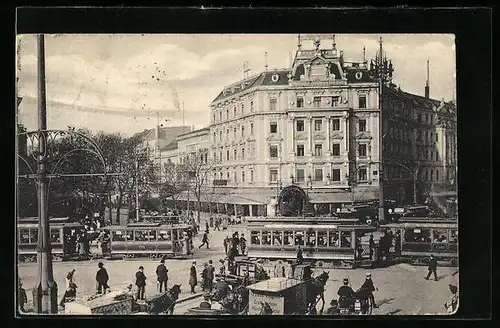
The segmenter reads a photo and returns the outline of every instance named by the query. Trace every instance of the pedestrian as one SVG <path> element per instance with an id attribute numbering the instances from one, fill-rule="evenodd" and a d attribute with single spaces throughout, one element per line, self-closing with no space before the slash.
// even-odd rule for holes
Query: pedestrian
<path id="1" fill-rule="evenodd" d="M 205 222 L 205 227 L 206 229 L 204 230 L 209 231 L 209 222 L 208 218 Z"/>
<path id="2" fill-rule="evenodd" d="M 194 260 L 190 269 L 190 273 L 189 284 L 191 287 L 191 293 L 195 293 L 195 286 L 196 286 L 198 282 L 197 282 L 196 263 Z"/>
<path id="3" fill-rule="evenodd" d="M 200 250 L 202 246 L 206 245 L 207 249 L 209 249 L 209 242 L 208 235 L 208 231 L 209 230 L 205 231 L 203 236 L 202 239 L 202 243 L 199 247 Z"/>
<path id="4" fill-rule="evenodd" d="M 158 284 L 158 289 L 160 293 L 162 293 L 164 289 L 165 293 L 167 290 L 168 274 L 168 270 L 165 265 L 165 261 L 166 260 L 162 259 L 157 267 L 156 272 Z"/>
<path id="5" fill-rule="evenodd" d="M 74 282 L 70 281 L 68 285 L 62 299 L 61 298 L 60 306 L 63 308 L 65 308 L 65 303 L 72 301 L 76 298 L 76 292 L 77 286 Z"/>
<path id="6" fill-rule="evenodd" d="M 66 288 L 70 288 L 69 287 L 72 282 L 73 284 L 75 280 L 74 275 L 76 270 L 75 269 L 71 269 L 73 270 L 69 271 L 66 277 Z"/>
<path id="7" fill-rule="evenodd" d="M 437 274 L 437 262 L 433 256 L 432 254 L 430 257 L 428 268 L 428 274 L 425 279 L 428 280 L 432 273 L 434 276 L 434 280 L 437 281 L 438 281 Z"/>
<path id="8" fill-rule="evenodd" d="M 244 255 L 245 255 L 246 245 L 247 240 L 246 239 L 244 236 L 243 232 L 239 240 L 239 245 L 241 250 L 241 254 Z"/>
<path id="9" fill-rule="evenodd" d="M 369 243 L 369 254 L 370 260 L 373 260 L 373 255 L 375 246 L 373 234 L 370 234 Z"/>
<path id="10" fill-rule="evenodd" d="M 19 311 L 22 312 L 26 312 L 24 306 L 27 302 L 27 295 L 25 289 L 21 286 L 23 286 L 23 284 L 19 277 L 18 280 L 18 303 Z"/>
<path id="11" fill-rule="evenodd" d="M 448 314 L 453 314 L 457 308 L 458 306 L 459 299 L 458 294 L 458 290 L 457 286 L 449 284 L 449 288 L 452 294 L 451 298 L 444 305 L 446 309 Z"/>
<path id="12" fill-rule="evenodd" d="M 215 269 L 212 264 L 212 260 L 209 260 L 209 263 L 207 269 L 207 275 L 206 280 L 207 284 L 207 288 L 211 293 L 213 286 L 213 280 L 215 276 Z"/>
<path id="13" fill-rule="evenodd" d="M 136 283 L 135 283 L 137 287 L 137 299 L 140 300 L 144 300 L 145 298 L 145 293 L 146 279 L 147 279 L 144 273 L 144 267 L 140 266 L 138 271 L 136 273 Z"/>
<path id="14" fill-rule="evenodd" d="M 370 294 L 368 296 L 371 301 L 374 309 L 379 307 L 376 305 L 373 293 L 375 290 L 375 288 L 373 282 L 371 278 L 371 273 L 368 273 L 367 272 L 365 281 L 362 286 L 361 289 L 366 291 L 366 292 Z"/>
<path id="15" fill-rule="evenodd" d="M 206 291 L 207 287 L 207 283 L 208 267 L 207 263 L 204 263 L 204 269 L 202 270 L 201 277 L 202 281 L 201 282 L 202 286 L 202 290 L 205 291 Z"/>
<path id="16" fill-rule="evenodd" d="M 103 293 L 105 294 L 107 289 L 108 291 L 109 289 L 108 283 L 109 279 L 109 276 L 106 269 L 104 268 L 104 264 L 101 262 L 98 263 L 98 268 L 99 268 L 96 274 L 97 288 L 97 293 L 99 294 Z"/>
<path id="17" fill-rule="evenodd" d="M 223 241 L 223 244 L 225 251 L 226 256 L 228 254 L 228 250 L 229 238 L 230 237 L 226 236 Z"/>
<path id="18" fill-rule="evenodd" d="M 239 255 L 239 249 L 238 251 L 239 241 L 238 232 L 235 232 L 233 235 L 232 245 L 233 253 L 234 257 L 235 257 Z"/>
<path id="19" fill-rule="evenodd" d="M 304 259 L 303 257 L 302 250 L 299 244 L 297 251 L 297 264 L 299 264 L 299 265 L 303 264 Z"/>

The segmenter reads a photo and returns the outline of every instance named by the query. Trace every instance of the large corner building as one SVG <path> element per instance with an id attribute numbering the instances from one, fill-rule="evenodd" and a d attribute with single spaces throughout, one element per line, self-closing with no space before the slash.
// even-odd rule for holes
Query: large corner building
<path id="1" fill-rule="evenodd" d="M 378 199 L 380 171 L 384 172 L 385 197 L 403 202 L 413 202 L 414 179 L 419 197 L 432 185 L 452 180 L 456 174 L 456 112 L 454 104 L 430 99 L 428 83 L 423 97 L 403 92 L 388 80 L 384 81 L 381 100 L 378 80 L 374 70 L 368 62 L 348 62 L 337 48 L 334 35 L 327 37 L 299 37 L 292 68 L 266 70 L 225 87 L 210 104 L 211 120 L 209 127 L 178 136 L 176 149 L 170 149 L 162 156 L 175 163 L 186 154 L 202 149 L 208 153 L 206 193 L 216 194 L 216 210 L 221 213 L 248 215 L 274 215 L 279 192 L 288 186 L 295 185 L 304 191 L 318 213 L 326 213 L 345 203 Z M 392 75 L 392 65 L 386 58 L 381 46 L 377 56 Z M 382 144 L 384 167 L 380 167 L 379 148 Z M 384 122 L 382 136 L 379 131 L 381 108 Z M 309 48 L 304 47 L 306 42 L 313 43 Z"/>

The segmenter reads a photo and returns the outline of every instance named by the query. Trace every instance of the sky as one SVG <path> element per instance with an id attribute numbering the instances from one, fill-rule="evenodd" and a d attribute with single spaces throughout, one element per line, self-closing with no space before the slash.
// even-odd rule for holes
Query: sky
<path id="1" fill-rule="evenodd" d="M 65 129 L 70 126 L 98 131 L 117 132 L 128 135 L 155 127 L 158 119 L 163 126 L 177 126 L 183 123 L 182 113 L 179 109 L 184 105 L 184 124 L 202 128 L 209 124 L 210 104 L 223 88 L 243 78 L 243 63 L 249 60 L 250 76 L 264 71 L 266 52 L 269 69 L 290 67 L 290 56 L 294 56 L 297 46 L 297 34 L 254 35 L 248 34 L 197 34 L 79 35 L 68 35 L 45 35 L 47 122 L 49 129 Z M 393 82 L 408 92 L 423 95 L 426 77 L 426 61 L 430 60 L 430 96 L 435 99 L 453 100 L 456 86 L 455 62 L 455 37 L 449 34 L 362 34 L 336 34 L 337 50 L 344 50 L 344 58 L 348 61 L 362 61 L 365 46 L 367 59 L 373 58 L 379 47 L 379 37 L 383 38 L 383 45 L 388 59 L 392 60 L 395 69 Z M 30 130 L 37 128 L 37 68 L 36 37 L 32 35 L 19 35 L 17 39 L 17 59 L 18 95 L 25 97 L 19 109 L 18 120 Z"/>

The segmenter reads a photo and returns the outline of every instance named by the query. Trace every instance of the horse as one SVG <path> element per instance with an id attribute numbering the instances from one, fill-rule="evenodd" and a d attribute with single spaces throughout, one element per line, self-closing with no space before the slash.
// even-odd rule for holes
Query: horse
<path id="1" fill-rule="evenodd" d="M 259 315 L 272 315 L 273 313 L 273 311 L 270 305 L 266 302 L 261 302 L 261 309 L 259 313 Z"/>
<path id="2" fill-rule="evenodd" d="M 148 308 L 148 313 L 152 314 L 156 314 L 165 313 L 172 315 L 174 311 L 175 302 L 177 301 L 181 292 L 180 285 L 174 285 L 170 290 L 155 298 L 146 301 Z"/>
<path id="3" fill-rule="evenodd" d="M 316 306 L 318 301 L 320 300 L 322 301 L 322 305 L 320 310 L 320 314 L 324 313 L 323 312 L 325 303 L 324 294 L 326 283 L 329 278 L 329 274 L 327 271 L 323 271 L 320 275 L 314 278 L 309 280 L 307 286 L 307 306 L 310 314 L 316 314 Z"/>

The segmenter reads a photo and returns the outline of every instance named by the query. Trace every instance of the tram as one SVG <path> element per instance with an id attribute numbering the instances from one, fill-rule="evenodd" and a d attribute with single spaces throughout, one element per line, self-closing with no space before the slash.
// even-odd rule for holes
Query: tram
<path id="1" fill-rule="evenodd" d="M 111 226 L 106 229 L 110 234 L 110 252 L 112 257 L 119 256 L 131 258 L 136 257 L 169 258 L 174 258 L 183 257 L 191 253 L 192 245 L 192 238 L 190 234 L 190 226 L 186 224 L 163 225 L 159 223 L 131 223 L 126 226 Z"/>
<path id="2" fill-rule="evenodd" d="M 180 222 L 180 217 L 178 216 L 172 216 L 174 215 L 169 216 L 165 215 L 166 216 L 155 216 L 143 215 L 141 217 L 143 221 L 143 222 L 152 223 L 159 223 L 163 225 L 174 224 L 179 224 Z"/>
<path id="3" fill-rule="evenodd" d="M 401 218 L 398 223 L 393 223 L 381 226 L 383 228 L 395 231 L 395 235 L 401 245 L 400 256 L 403 258 L 408 259 L 411 263 L 418 264 L 426 263 L 430 255 L 433 255 L 438 261 L 447 263 L 451 265 L 458 265 L 458 225 L 457 220 L 449 219 L 421 218 Z"/>
<path id="4" fill-rule="evenodd" d="M 84 232 L 84 227 L 81 223 L 71 222 L 70 218 L 49 218 L 51 244 L 53 259 L 65 261 L 79 256 L 75 244 L 70 241 L 75 239 L 71 238 Z M 32 217 L 30 218 L 19 218 L 17 225 L 17 242 L 18 260 L 21 262 L 36 262 L 38 237 L 38 217 Z"/>
<path id="5" fill-rule="evenodd" d="M 323 217 L 310 218 L 298 217 L 279 217 L 275 218 L 248 218 L 247 232 L 250 239 L 248 247 L 248 257 L 264 259 L 268 261 L 287 260 L 296 260 L 298 245 L 302 249 L 304 259 L 316 266 L 327 267 L 347 267 L 354 268 L 356 264 L 356 252 L 361 245 L 358 245 L 360 238 L 376 230 L 376 228 L 371 226 L 358 224 L 358 219 L 339 219 Z"/>

